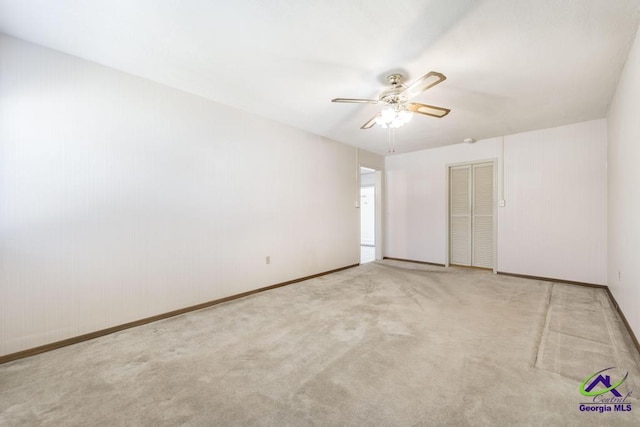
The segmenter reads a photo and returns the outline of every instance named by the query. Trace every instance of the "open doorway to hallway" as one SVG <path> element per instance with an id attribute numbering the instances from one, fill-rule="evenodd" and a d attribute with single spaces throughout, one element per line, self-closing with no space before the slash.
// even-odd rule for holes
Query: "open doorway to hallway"
<path id="1" fill-rule="evenodd" d="M 376 171 L 373 169 L 362 167 L 360 169 L 361 174 L 360 184 L 361 182 L 360 194 L 361 234 L 360 232 L 361 256 L 360 264 L 376 260 Z"/>

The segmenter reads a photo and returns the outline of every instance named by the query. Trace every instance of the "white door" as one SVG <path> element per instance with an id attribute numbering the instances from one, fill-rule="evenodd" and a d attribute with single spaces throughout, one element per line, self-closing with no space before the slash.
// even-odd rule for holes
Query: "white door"
<path id="1" fill-rule="evenodd" d="M 376 242 L 375 241 L 375 187 L 371 186 L 369 187 L 361 187 L 361 200 L 360 204 L 361 222 L 361 245 L 371 246 L 375 246 Z"/>
<path id="2" fill-rule="evenodd" d="M 450 246 L 450 263 L 453 264 L 471 266 L 471 260 L 471 169 L 469 165 L 450 167 L 450 198 L 449 202 L 450 210 L 450 234 L 449 238 Z"/>
<path id="3" fill-rule="evenodd" d="M 472 184 L 473 188 L 472 203 L 472 266 L 488 268 L 493 268 L 493 185 L 494 181 L 493 166 L 492 162 L 491 163 L 475 164 L 472 167 Z"/>
<path id="4" fill-rule="evenodd" d="M 449 260 L 450 264 L 488 268 L 493 268 L 493 200 L 494 184 L 493 163 L 481 163 L 450 167 L 449 178 L 450 185 L 449 196 L 450 215 L 449 222 Z"/>

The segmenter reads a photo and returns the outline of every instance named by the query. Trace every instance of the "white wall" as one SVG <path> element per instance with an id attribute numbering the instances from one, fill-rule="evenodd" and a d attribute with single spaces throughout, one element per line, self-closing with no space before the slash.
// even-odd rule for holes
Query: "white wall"
<path id="1" fill-rule="evenodd" d="M 360 166 L 365 167 L 372 169 L 379 170 L 384 170 L 385 161 L 385 157 L 365 150 L 359 149 L 358 152 L 358 158 Z"/>
<path id="2" fill-rule="evenodd" d="M 515 135 L 505 137 L 504 162 L 504 195 L 507 205 L 499 210 L 498 225 L 498 261 L 499 271 L 606 285 L 606 158 L 607 142 L 606 119 L 593 121 Z"/>
<path id="3" fill-rule="evenodd" d="M 362 173 L 361 172 L 360 179 L 360 186 L 363 187 L 375 186 L 375 171 L 372 172 Z"/>
<path id="4" fill-rule="evenodd" d="M 386 180 L 386 237 L 385 256 L 406 259 L 446 264 L 447 218 L 447 165 L 453 163 L 498 158 L 501 151 L 502 138 L 494 138 L 471 144 L 459 144 L 387 157 L 385 166 Z"/>
<path id="5" fill-rule="evenodd" d="M 134 320 L 359 262 L 358 162 L 356 149 L 96 64 L 4 36 L 0 37 L 0 355 L 7 354 Z M 271 256 L 271 265 L 264 263 L 267 255 Z"/>
<path id="6" fill-rule="evenodd" d="M 387 190 L 387 239 L 386 256 L 445 264 L 447 252 L 447 164 L 498 158 L 498 199 L 502 198 L 503 190 L 506 207 L 498 208 L 497 233 L 497 271 L 601 284 L 606 281 L 606 120 L 598 120 L 572 125 L 479 141 L 473 145 L 460 144 L 386 158 Z"/>
<path id="7" fill-rule="evenodd" d="M 640 193 L 638 189 L 640 182 L 640 36 L 636 35 L 635 41 L 631 49 L 608 113 L 608 268 L 607 283 L 625 315 L 636 336 L 640 338 L 640 265 L 639 261 L 640 247 Z"/>

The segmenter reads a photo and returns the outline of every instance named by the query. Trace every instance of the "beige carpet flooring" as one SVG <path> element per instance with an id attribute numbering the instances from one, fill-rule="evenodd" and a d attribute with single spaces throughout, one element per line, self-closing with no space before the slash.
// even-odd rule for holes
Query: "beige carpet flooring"
<path id="1" fill-rule="evenodd" d="M 385 260 L 284 287 L 0 366 L 0 425 L 5 426 L 165 426 L 315 425 L 384 426 L 566 426 L 640 426 L 640 358 L 604 290 L 495 275 L 483 270 L 435 267 Z M 631 412 L 583 413 L 578 403 L 591 400 L 578 393 L 581 381 L 593 373 L 612 366 L 630 374 L 618 391 L 635 393 L 626 402 L 633 404 Z"/>

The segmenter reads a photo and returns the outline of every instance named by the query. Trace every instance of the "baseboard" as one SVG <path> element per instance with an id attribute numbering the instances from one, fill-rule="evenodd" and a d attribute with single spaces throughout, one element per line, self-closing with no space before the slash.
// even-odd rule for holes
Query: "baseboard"
<path id="1" fill-rule="evenodd" d="M 628 332 L 639 354 L 640 354 L 640 343 L 638 339 L 634 333 L 624 314 L 620 308 L 618 304 L 609 287 L 605 287 L 610 300 L 616 309 Z"/>
<path id="2" fill-rule="evenodd" d="M 406 259 L 390 257 L 383 257 L 383 259 L 385 259 L 397 261 L 414 263 L 428 265 L 436 266 L 445 267 L 445 264 L 436 263 L 421 261 Z"/>
<path id="3" fill-rule="evenodd" d="M 288 281 L 214 300 L 157 315 L 100 330 L 74 337 L 17 352 L 2 356 L 0 356 L 0 364 L 35 355 L 67 346 L 96 338 L 131 328 L 172 317 L 186 313 L 202 309 L 255 294 L 300 282 L 355 267 L 360 264 L 353 264 L 347 266 Z"/>
<path id="4" fill-rule="evenodd" d="M 607 288 L 607 285 L 594 284 L 585 282 L 573 281 L 568 280 L 545 277 L 536 276 L 520 274 L 498 271 L 497 274 L 500 275 L 530 279 L 544 281 L 559 283 L 569 284 L 582 286 L 594 288 Z"/>

